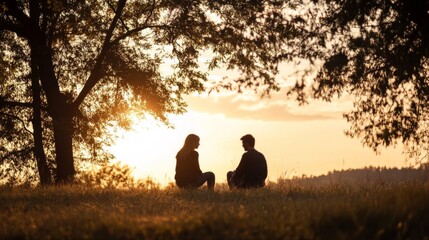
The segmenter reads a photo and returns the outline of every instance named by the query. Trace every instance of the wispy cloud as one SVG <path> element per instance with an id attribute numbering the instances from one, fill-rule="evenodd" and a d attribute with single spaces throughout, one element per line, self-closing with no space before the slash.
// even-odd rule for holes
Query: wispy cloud
<path id="1" fill-rule="evenodd" d="M 271 95 L 270 98 L 261 98 L 256 94 L 238 94 L 228 93 L 205 95 L 200 95 L 188 96 L 186 100 L 189 106 L 188 110 L 208 113 L 213 114 L 221 114 L 229 118 L 247 119 L 267 121 L 310 121 L 319 120 L 338 119 L 342 117 L 342 114 L 349 110 L 352 106 L 350 99 L 344 98 L 328 103 L 320 101 L 312 101 L 309 105 L 299 106 L 297 102 L 292 99 L 288 99 L 283 91 Z"/>

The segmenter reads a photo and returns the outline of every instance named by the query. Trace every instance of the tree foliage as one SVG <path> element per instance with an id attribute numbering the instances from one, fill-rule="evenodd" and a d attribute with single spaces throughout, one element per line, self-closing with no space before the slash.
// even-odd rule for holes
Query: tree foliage
<path id="1" fill-rule="evenodd" d="M 349 94 L 354 98 L 354 109 L 344 115 L 351 126 L 347 133 L 351 137 L 361 137 L 364 144 L 376 150 L 381 146 L 388 146 L 401 141 L 406 144 L 419 144 L 427 138 L 427 131 L 429 96 L 429 2 L 425 0 L 417 0 L 413 1 L 399 0 L 395 1 L 387 0 L 366 1 L 360 0 L 347 1 L 343 0 L 325 0 L 321 1 L 311 1 L 312 5 L 303 17 L 308 34 L 308 44 L 301 49 L 301 56 L 315 62 L 319 60 L 320 68 L 316 67 L 317 73 L 312 86 L 314 97 L 330 101 L 335 97 L 344 94 Z M 299 99 L 305 99 L 305 84 L 301 80 L 292 91 L 298 93 Z"/>
<path id="2" fill-rule="evenodd" d="M 143 118 L 148 114 L 168 124 L 168 115 L 185 112 L 186 104 L 181 97 L 189 93 L 222 88 L 240 91 L 246 88 L 266 94 L 279 89 L 276 77 L 280 63 L 300 58 L 308 60 L 316 75 L 311 88 L 313 97 L 329 101 L 336 96 L 348 94 L 354 98 L 354 109 L 344 116 L 351 125 L 347 135 L 361 137 L 363 142 L 375 150 L 401 141 L 410 145 L 428 144 L 427 134 L 429 91 L 429 4 L 427 0 L 387 0 L 365 1 L 326 0 L 290 1 L 273 0 L 253 1 L 211 0 L 177 1 L 155 0 L 99 0 L 91 1 L 11 0 L 0 2 L 0 163 L 2 167 L 27 175 L 38 173 L 42 184 L 49 184 L 53 178 L 58 182 L 73 182 L 76 164 L 83 161 L 106 162 L 112 157 L 102 149 L 112 141 L 111 129 L 117 127 L 130 128 L 132 115 Z M 238 71 L 239 77 L 232 79 L 226 78 L 219 82 L 209 82 L 207 72 L 220 67 Z M 307 86 L 304 78 L 297 81 L 289 93 L 296 93 L 299 101 L 305 102 Z"/>
<path id="3" fill-rule="evenodd" d="M 201 69 L 201 57 L 209 58 L 204 64 L 209 70 L 223 66 L 241 72 L 240 78 L 214 85 L 237 90 L 244 88 L 258 89 L 265 93 L 278 89 L 275 79 L 279 63 L 292 57 L 289 45 L 300 40 L 296 38 L 303 29 L 295 27 L 296 16 L 290 14 L 300 1 L 278 1 L 274 0 L 254 1 L 237 1 L 221 0 L 217 1 L 113 0 L 79 1 L 75 0 L 61 1 L 42 0 L 34 1 L 8 0 L 0 3 L 0 110 L 0 164 L 19 170 L 22 164 L 39 172 L 42 183 L 49 183 L 52 173 L 57 182 L 73 182 L 76 161 L 89 160 L 94 162 L 106 162 L 110 156 L 104 152 L 102 146 L 109 143 L 109 127 L 116 126 L 127 128 L 131 125 L 130 116 L 144 117 L 147 113 L 166 123 L 168 114 L 185 112 L 186 104 L 181 97 L 185 94 L 204 90 L 208 80 L 206 72 Z"/>

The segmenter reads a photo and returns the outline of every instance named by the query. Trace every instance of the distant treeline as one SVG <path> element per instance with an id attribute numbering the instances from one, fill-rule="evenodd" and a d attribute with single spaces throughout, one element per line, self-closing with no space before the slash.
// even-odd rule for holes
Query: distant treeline
<path id="1" fill-rule="evenodd" d="M 350 184 L 357 184 L 376 183 L 381 184 L 385 183 L 398 182 L 429 181 L 429 164 L 425 164 L 418 168 L 413 168 L 409 167 L 405 168 L 400 168 L 368 167 L 361 169 L 350 169 L 338 171 L 336 170 L 325 175 L 315 176 L 309 176 L 295 177 L 291 179 L 286 179 L 282 178 L 278 179 L 278 183 L 308 185 L 312 185 L 316 186 L 327 185 Z"/>

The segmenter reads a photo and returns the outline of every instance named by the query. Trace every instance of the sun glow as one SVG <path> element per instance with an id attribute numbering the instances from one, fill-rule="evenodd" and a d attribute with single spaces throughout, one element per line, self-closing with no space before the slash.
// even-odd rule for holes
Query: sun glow
<path id="1" fill-rule="evenodd" d="M 203 172 L 212 171 L 216 176 L 216 183 L 226 182 L 226 172 L 236 168 L 244 151 L 241 145 L 240 137 L 249 133 L 256 137 L 256 148 L 264 154 L 268 163 L 268 181 L 275 181 L 280 177 L 290 178 L 303 175 L 316 176 L 335 170 L 362 168 L 368 166 L 400 167 L 404 164 L 400 149 L 386 149 L 383 154 L 377 155 L 370 149 L 364 149 L 358 139 L 350 139 L 344 135 L 343 130 L 347 127 L 347 123 L 341 119 L 328 119 L 308 121 L 276 121 L 232 118 L 222 114 L 205 113 L 199 111 L 191 110 L 183 115 L 171 116 L 170 121 L 174 128 L 170 128 L 152 119 L 137 120 L 134 125 L 133 130 L 120 133 L 119 139 L 109 149 L 119 163 L 128 165 L 133 171 L 134 176 L 141 179 L 150 178 L 161 186 L 165 186 L 174 181 L 176 154 L 182 146 L 187 135 L 191 133 L 197 134 L 200 138 L 200 145 L 198 149 L 200 167 Z M 206 106 L 208 110 L 211 106 Z"/>
<path id="2" fill-rule="evenodd" d="M 191 133 L 197 134 L 200 138 L 200 145 L 198 149 L 200 167 L 203 172 L 208 171 L 213 171 L 216 175 L 216 183 L 226 182 L 226 172 L 235 168 L 238 163 L 243 150 L 239 138 L 248 132 L 239 127 L 243 123 L 229 120 L 220 114 L 216 115 L 190 111 L 182 115 L 174 116 L 170 116 L 170 121 L 174 128 L 170 128 L 157 122 L 153 119 L 136 121 L 132 131 L 125 131 L 121 133 L 115 144 L 108 149 L 115 157 L 119 163 L 128 165 L 133 171 L 135 177 L 141 179 L 150 178 L 162 186 L 164 186 L 174 181 L 175 167 L 175 156 L 182 146 L 187 135 Z"/>
<path id="3" fill-rule="evenodd" d="M 109 149 L 119 163 L 128 165 L 132 169 L 136 178 L 150 178 L 160 184 L 164 185 L 174 181 L 175 155 L 181 147 L 186 136 L 195 129 L 192 121 L 188 121 L 193 117 L 171 116 L 169 118 L 173 126 L 180 126 L 180 128 L 171 128 L 153 119 L 137 120 L 132 130 L 119 132 L 119 138 L 113 146 Z"/>

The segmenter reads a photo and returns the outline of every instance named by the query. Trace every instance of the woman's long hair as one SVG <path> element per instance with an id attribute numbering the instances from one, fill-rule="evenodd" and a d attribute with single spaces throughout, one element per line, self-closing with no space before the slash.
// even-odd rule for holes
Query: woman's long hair
<path id="1" fill-rule="evenodd" d="M 200 140 L 200 139 L 197 135 L 193 134 L 189 134 L 186 138 L 183 146 L 181 150 L 182 152 L 186 154 L 190 152 L 194 149 L 193 144 L 194 143 Z"/>

